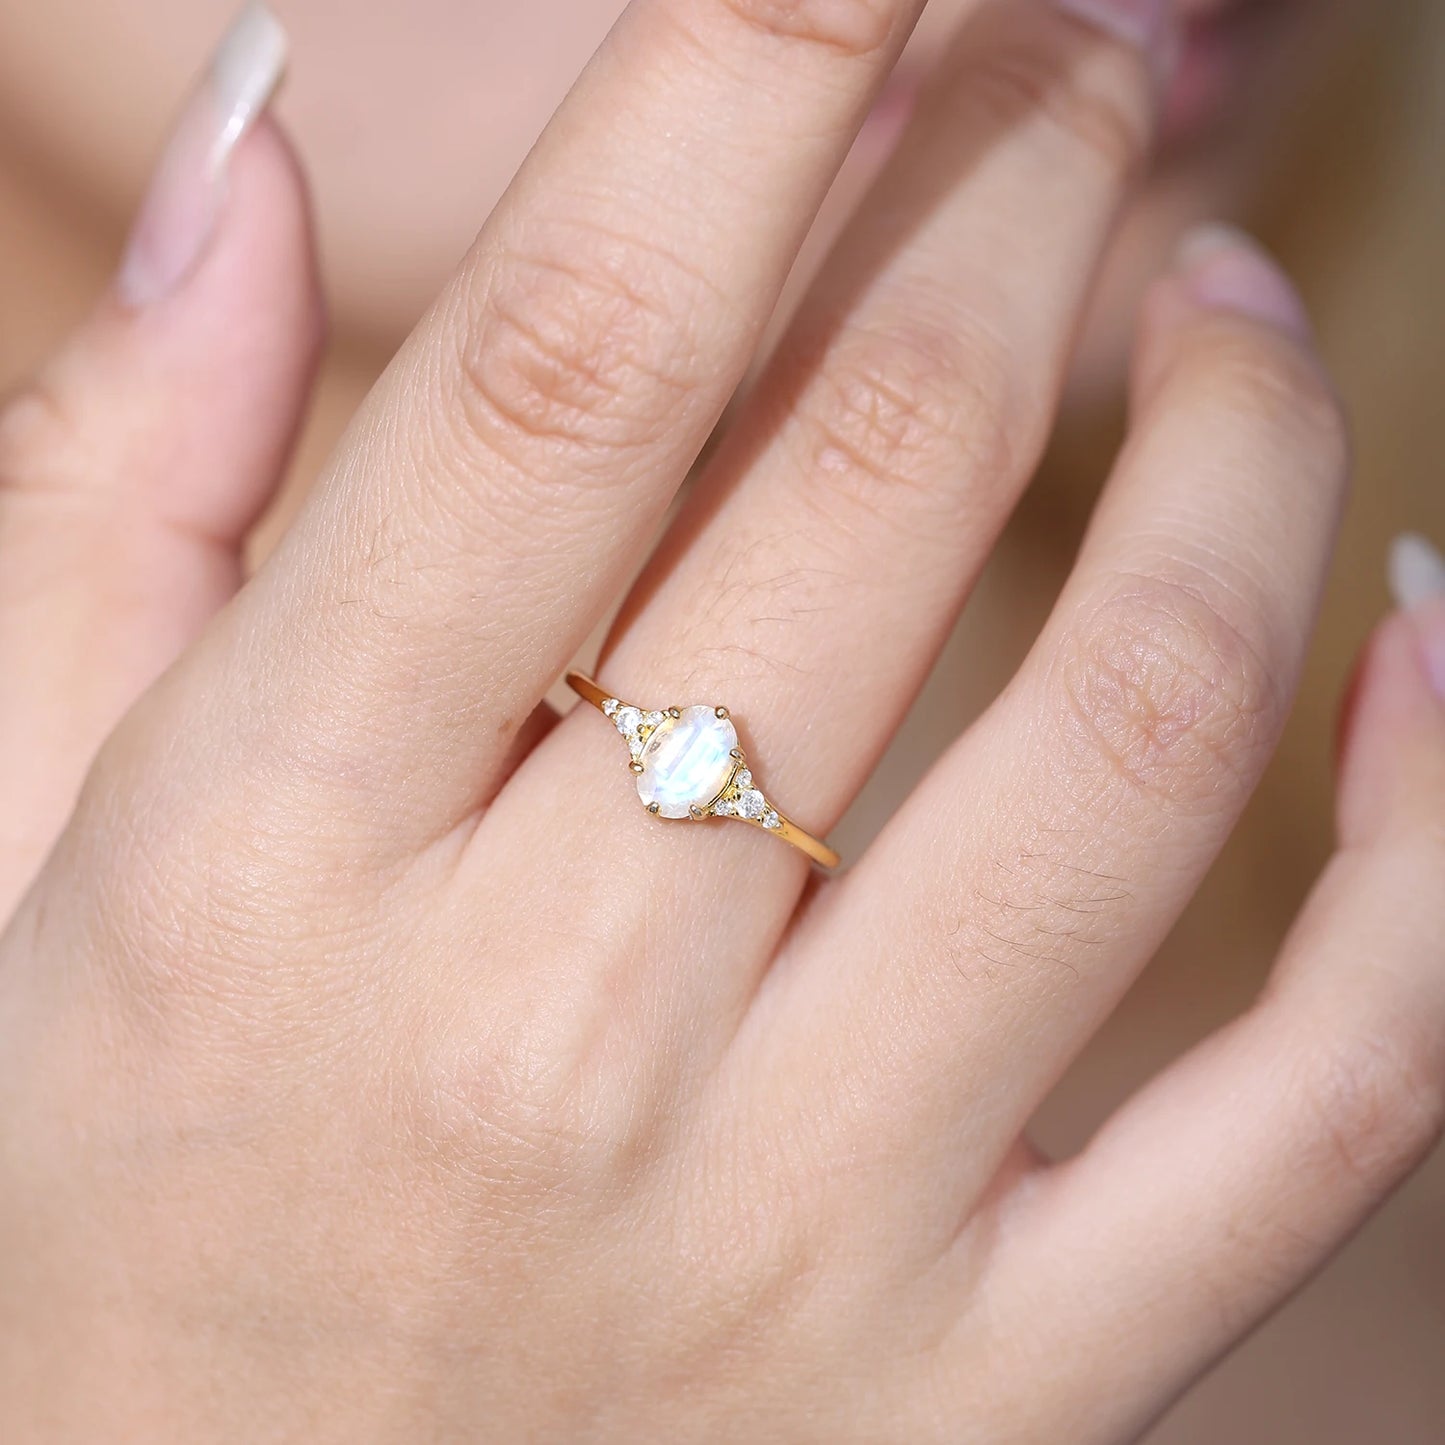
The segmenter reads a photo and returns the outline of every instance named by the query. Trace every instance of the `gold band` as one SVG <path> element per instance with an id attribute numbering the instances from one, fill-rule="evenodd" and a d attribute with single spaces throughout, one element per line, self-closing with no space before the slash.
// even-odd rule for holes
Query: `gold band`
<path id="1" fill-rule="evenodd" d="M 688 804 L 686 813 L 662 812 L 657 801 L 645 804 L 655 816 L 692 818 L 725 817 L 752 824 L 794 846 L 822 868 L 831 870 L 839 864 L 839 854 L 825 842 L 798 826 L 771 803 L 753 783 L 747 760 L 735 741 L 735 733 L 727 708 L 686 708 L 688 714 L 710 712 L 727 731 L 734 744 L 721 764 L 727 776 L 720 772 L 715 783 L 705 789 L 713 795 Z M 633 773 L 646 777 L 648 760 L 657 750 L 653 740 L 661 741 L 663 736 L 683 718 L 685 710 L 675 707 L 653 712 L 624 702 L 600 687 L 594 679 L 573 670 L 564 679 L 576 694 L 607 716 L 629 742 Z"/>

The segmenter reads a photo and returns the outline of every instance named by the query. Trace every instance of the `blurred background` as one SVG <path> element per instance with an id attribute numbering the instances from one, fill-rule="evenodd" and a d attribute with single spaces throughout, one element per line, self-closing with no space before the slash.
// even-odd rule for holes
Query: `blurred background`
<path id="1" fill-rule="evenodd" d="M 856 852 L 932 758 L 995 694 L 1035 633 L 1067 568 L 1120 432 L 1119 385 L 1135 299 L 1186 223 L 1205 216 L 1233 215 L 1264 238 L 1300 281 L 1357 428 L 1357 486 L 1299 704 L 1277 761 L 1208 884 L 1152 968 L 1056 1092 L 1038 1122 L 1037 1138 L 1056 1154 L 1074 1150 L 1128 1092 L 1191 1043 L 1250 1004 L 1289 922 L 1332 845 L 1331 752 L 1338 701 L 1359 643 L 1386 605 L 1383 564 L 1389 538 L 1406 527 L 1445 542 L 1445 276 L 1445 12 L 1427 0 L 1179 0 L 1189 37 L 1156 167 L 1126 222 L 1084 339 L 1057 442 L 902 736 L 839 833 L 845 856 Z M 622 6 L 618 0 L 278 0 L 293 43 L 293 70 L 279 109 L 313 180 L 334 340 L 292 478 L 255 544 L 263 554 L 375 373 L 457 258 L 563 93 Z M 167 121 L 232 13 L 227 0 L 0 0 L 0 389 L 30 370 L 104 287 Z M 1445 1440 L 1445 1156 L 1437 1155 L 1322 1276 L 1204 1382 L 1150 1435 L 1155 1445 L 1435 1445 Z M 932 54 L 974 0 L 936 0 L 856 147 L 797 268 L 793 298 L 888 152 Z"/>

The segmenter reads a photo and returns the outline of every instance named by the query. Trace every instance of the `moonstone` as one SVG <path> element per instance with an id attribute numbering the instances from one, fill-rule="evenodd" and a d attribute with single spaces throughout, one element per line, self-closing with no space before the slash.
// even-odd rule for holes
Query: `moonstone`
<path id="1" fill-rule="evenodd" d="M 731 753 L 738 747 L 735 727 L 729 719 L 718 717 L 714 707 L 694 706 L 683 709 L 678 718 L 665 717 L 648 739 L 639 759 L 642 768 L 637 778 L 638 793 L 645 805 L 657 804 L 657 815 L 667 818 L 688 818 L 692 807 L 710 804 L 727 784 L 737 764 Z"/>

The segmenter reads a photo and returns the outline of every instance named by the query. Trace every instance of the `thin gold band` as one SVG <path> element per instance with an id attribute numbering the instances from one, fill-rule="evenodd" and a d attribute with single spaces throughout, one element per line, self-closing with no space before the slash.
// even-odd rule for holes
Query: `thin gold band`
<path id="1" fill-rule="evenodd" d="M 751 775 L 741 749 L 733 749 L 735 766 L 727 784 L 719 795 L 707 805 L 693 808 L 690 815 L 697 820 L 711 816 L 727 817 L 752 824 L 794 846 L 822 868 L 832 870 L 840 861 L 839 854 L 825 842 L 800 827 L 769 802 L 763 802 L 760 791 L 750 787 Z M 669 707 L 660 714 L 647 712 L 624 702 L 598 685 L 594 679 L 580 672 L 570 671 L 564 679 L 577 695 L 612 720 L 625 710 L 631 709 L 641 714 L 644 722 L 649 718 L 678 718 L 681 710 Z M 728 719 L 727 708 L 715 708 L 714 712 L 719 719 Z M 634 757 L 633 772 L 641 771 L 641 765 Z M 739 779 L 749 784 L 739 791 Z M 755 812 L 742 811 L 744 806 L 754 808 Z"/>

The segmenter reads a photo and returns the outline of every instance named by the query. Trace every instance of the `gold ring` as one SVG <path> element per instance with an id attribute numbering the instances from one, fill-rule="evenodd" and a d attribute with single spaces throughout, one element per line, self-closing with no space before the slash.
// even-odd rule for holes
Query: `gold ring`
<path id="1" fill-rule="evenodd" d="M 613 697 L 587 675 L 573 671 L 565 679 L 574 692 L 609 718 L 628 745 L 639 794 L 650 815 L 667 819 L 734 818 L 751 824 L 792 844 L 825 870 L 835 868 L 841 859 L 827 843 L 798 826 L 772 804 L 754 781 L 727 707 L 703 706 L 649 710 Z"/>

